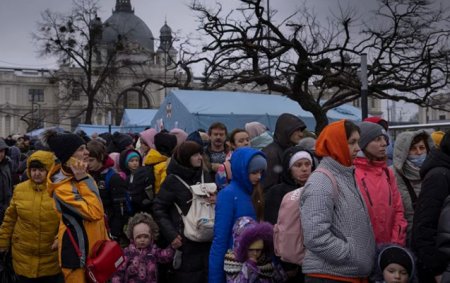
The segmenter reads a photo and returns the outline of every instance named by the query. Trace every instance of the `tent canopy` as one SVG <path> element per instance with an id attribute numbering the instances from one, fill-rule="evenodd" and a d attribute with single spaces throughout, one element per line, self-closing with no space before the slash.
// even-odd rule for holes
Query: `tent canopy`
<path id="1" fill-rule="evenodd" d="M 36 129 L 27 133 L 26 134 L 26 135 L 31 136 L 38 136 L 44 132 L 45 131 L 51 129 L 57 132 L 64 132 L 64 129 L 61 127 L 55 126 L 53 127 L 49 127 Z"/>
<path id="2" fill-rule="evenodd" d="M 311 113 L 303 110 L 296 102 L 284 96 L 241 92 L 211 91 L 172 90 L 163 102 L 153 119 L 151 125 L 158 130 L 163 127 L 169 130 L 176 127 L 183 129 L 188 133 L 200 128 L 206 129 L 213 123 L 218 121 L 224 123 L 230 130 L 236 128 L 243 128 L 247 122 L 258 121 L 265 125 L 272 131 L 274 130 L 277 118 L 283 113 L 290 113 L 296 115 L 304 121 L 308 129 L 313 131 L 315 128 L 315 119 Z M 332 110 L 328 111 L 327 115 L 331 122 L 342 119 L 346 119 L 357 121 L 361 121 L 361 113 L 360 109 L 349 105 L 342 105 Z"/>
<path id="3" fill-rule="evenodd" d="M 122 118 L 120 125 L 123 126 L 135 126 L 150 127 L 152 119 L 158 110 L 159 109 L 125 109 Z"/>

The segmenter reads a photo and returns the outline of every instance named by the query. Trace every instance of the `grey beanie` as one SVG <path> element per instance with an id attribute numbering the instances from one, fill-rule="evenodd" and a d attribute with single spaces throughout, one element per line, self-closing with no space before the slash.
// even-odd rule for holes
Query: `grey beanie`
<path id="1" fill-rule="evenodd" d="M 375 123 L 367 122 L 362 122 L 358 125 L 360 129 L 360 136 L 359 145 L 362 151 L 371 141 L 372 141 L 379 136 L 382 135 L 386 138 L 387 144 L 388 142 L 388 136 L 384 128 L 380 125 Z"/>
<path id="2" fill-rule="evenodd" d="M 250 173 L 254 173 L 258 171 L 265 171 L 267 168 L 267 163 L 266 158 L 259 154 L 255 154 L 251 159 L 248 166 L 248 172 Z"/>

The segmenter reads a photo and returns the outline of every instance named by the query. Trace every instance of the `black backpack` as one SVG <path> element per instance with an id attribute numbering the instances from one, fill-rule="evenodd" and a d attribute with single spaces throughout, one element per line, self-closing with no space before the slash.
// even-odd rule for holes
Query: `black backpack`
<path id="1" fill-rule="evenodd" d="M 130 197 L 132 202 L 135 209 L 134 212 L 139 212 L 139 210 L 147 211 L 153 202 L 155 194 L 154 188 L 155 180 L 154 170 L 154 166 L 150 165 L 146 166 L 143 166 L 137 169 L 133 176 L 132 184 L 130 181 L 128 188 Z"/>

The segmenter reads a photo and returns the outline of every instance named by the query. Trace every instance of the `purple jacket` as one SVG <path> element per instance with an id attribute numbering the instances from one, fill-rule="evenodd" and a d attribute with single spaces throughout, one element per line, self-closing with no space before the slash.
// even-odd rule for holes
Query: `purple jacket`
<path id="1" fill-rule="evenodd" d="M 122 264 L 112 279 L 112 283 L 157 283 L 157 263 L 168 263 L 172 261 L 174 253 L 174 250 L 170 247 L 163 249 L 157 247 L 155 244 L 145 249 L 137 249 L 132 242 L 128 247 L 124 249 L 125 264 Z"/>

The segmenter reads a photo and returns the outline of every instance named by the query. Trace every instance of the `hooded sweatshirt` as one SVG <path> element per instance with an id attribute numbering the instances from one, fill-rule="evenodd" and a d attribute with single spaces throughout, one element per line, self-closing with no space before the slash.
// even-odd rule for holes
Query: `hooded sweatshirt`
<path id="1" fill-rule="evenodd" d="M 288 113 L 283 113 L 277 120 L 273 140 L 273 142 L 261 150 L 267 155 L 267 170 L 263 185 L 265 191 L 275 184 L 279 184 L 281 181 L 282 161 L 283 153 L 286 149 L 294 145 L 290 140 L 291 135 L 298 130 L 302 131 L 307 127 L 302 120 L 296 116 Z"/>
<path id="2" fill-rule="evenodd" d="M 420 196 L 422 180 L 419 172 L 420 168 L 415 167 L 412 163 L 407 160 L 409 154 L 409 150 L 412 142 L 415 137 L 420 134 L 426 134 L 428 137 L 428 144 L 430 149 L 434 146 L 431 138 L 427 132 L 423 130 L 419 130 L 417 131 L 409 131 L 400 133 L 397 137 L 394 149 L 393 162 L 393 167 L 399 191 L 402 199 L 404 211 L 404 216 L 407 221 L 407 243 L 409 243 L 411 238 L 411 232 L 414 214 L 414 210 L 407 184 L 405 182 L 404 178 L 406 178 L 414 190 L 416 196 Z"/>
<path id="3" fill-rule="evenodd" d="M 231 160 L 231 167 L 233 178 L 228 186 L 219 192 L 216 204 L 215 215 L 214 237 L 210 252 L 209 263 L 209 283 L 225 282 L 224 263 L 224 257 L 228 249 L 232 248 L 233 244 L 232 229 L 234 224 L 239 217 L 246 216 L 256 219 L 256 213 L 251 199 L 253 188 L 248 176 L 249 175 L 248 168 L 251 159 L 256 155 L 260 155 L 264 156 L 263 152 L 247 147 L 243 147 L 234 151 Z"/>
<path id="4" fill-rule="evenodd" d="M 300 199 L 301 218 L 304 240 L 304 244 L 307 249 L 302 267 L 303 273 L 308 274 L 315 274 L 321 276 L 352 277 L 367 277 L 370 273 L 374 264 L 375 252 L 375 241 L 366 205 L 356 185 L 354 173 L 345 131 L 344 120 L 329 124 L 321 133 L 316 144 L 316 153 L 323 158 L 318 168 L 324 168 L 334 175 L 337 185 L 337 195 L 330 178 L 317 170 L 310 175 Z"/>

